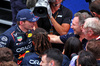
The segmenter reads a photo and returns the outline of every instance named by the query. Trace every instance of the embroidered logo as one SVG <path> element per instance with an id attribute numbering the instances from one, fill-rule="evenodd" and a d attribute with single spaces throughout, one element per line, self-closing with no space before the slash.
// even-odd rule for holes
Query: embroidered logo
<path id="1" fill-rule="evenodd" d="M 3 41 L 7 41 L 9 39 L 5 36 L 4 36 L 0 39 Z"/>
<path id="2" fill-rule="evenodd" d="M 32 33 L 30 33 L 29 32 L 28 37 L 32 37 Z"/>
<path id="3" fill-rule="evenodd" d="M 17 38 L 18 41 L 22 41 L 22 36 L 20 36 L 18 37 Z"/>

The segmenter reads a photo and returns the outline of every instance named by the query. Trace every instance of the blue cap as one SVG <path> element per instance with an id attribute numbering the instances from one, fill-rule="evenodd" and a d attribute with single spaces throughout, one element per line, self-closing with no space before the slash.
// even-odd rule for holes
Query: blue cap
<path id="1" fill-rule="evenodd" d="M 35 22 L 40 18 L 36 16 L 35 16 L 31 10 L 29 9 L 23 9 L 18 12 L 16 17 L 17 21 L 25 21 L 26 20 L 31 22 Z"/>

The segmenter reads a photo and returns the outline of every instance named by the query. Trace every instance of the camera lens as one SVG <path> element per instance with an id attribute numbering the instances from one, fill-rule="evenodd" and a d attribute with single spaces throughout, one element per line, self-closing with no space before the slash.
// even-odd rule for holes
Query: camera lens
<path id="1" fill-rule="evenodd" d="M 42 8 L 40 8 L 36 11 L 40 14 L 46 13 L 44 12 L 46 11 Z"/>
<path id="2" fill-rule="evenodd" d="M 35 7 L 33 11 L 34 15 L 35 15 L 42 18 L 47 17 L 48 12 L 47 14 L 47 8 L 43 7 Z"/>

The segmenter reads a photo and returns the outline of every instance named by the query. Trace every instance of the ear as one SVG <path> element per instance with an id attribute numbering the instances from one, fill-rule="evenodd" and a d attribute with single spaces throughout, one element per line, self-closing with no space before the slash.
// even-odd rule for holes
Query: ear
<path id="1" fill-rule="evenodd" d="M 20 21 L 20 25 L 21 25 L 25 22 L 22 21 Z"/>
<path id="2" fill-rule="evenodd" d="M 51 60 L 50 62 L 50 66 L 54 66 L 55 65 L 54 60 Z"/>
<path id="3" fill-rule="evenodd" d="M 89 36 L 92 36 L 94 33 L 91 29 L 88 31 Z"/>
<path id="4" fill-rule="evenodd" d="M 93 17 L 94 16 L 96 16 L 99 15 L 95 12 L 92 12 Z"/>

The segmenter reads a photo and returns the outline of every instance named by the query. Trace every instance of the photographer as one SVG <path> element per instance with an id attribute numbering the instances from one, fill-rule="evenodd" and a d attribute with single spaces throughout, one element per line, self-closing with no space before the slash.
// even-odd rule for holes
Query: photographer
<path id="1" fill-rule="evenodd" d="M 70 24 L 72 16 L 72 12 L 67 8 L 62 5 L 61 4 L 62 0 L 50 0 L 49 2 L 50 6 L 49 4 L 47 9 L 48 13 L 48 17 L 42 18 L 40 18 L 37 22 L 38 27 L 44 28 L 49 34 L 63 35 L 68 33 L 68 32 L 70 28 Z"/>

